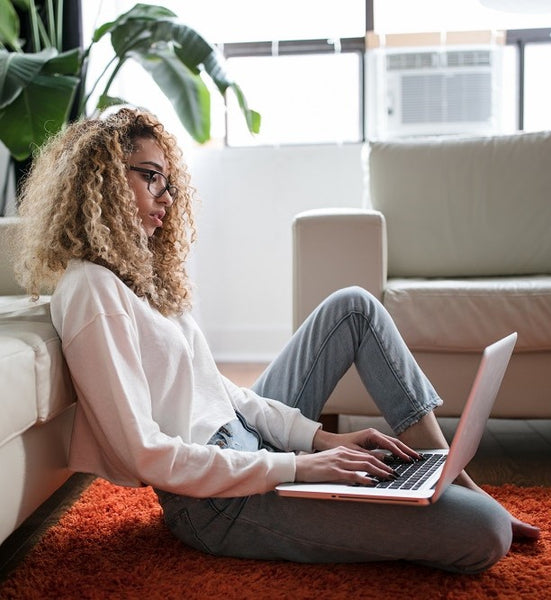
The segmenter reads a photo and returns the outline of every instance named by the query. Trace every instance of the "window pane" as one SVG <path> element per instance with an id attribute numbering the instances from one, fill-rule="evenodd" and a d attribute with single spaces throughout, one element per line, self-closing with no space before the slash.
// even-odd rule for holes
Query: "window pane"
<path id="1" fill-rule="evenodd" d="M 361 37 L 365 32 L 365 0 L 201 0 L 163 0 L 160 4 L 175 13 L 181 22 L 194 28 L 211 43 L 221 43 L 259 41 Z M 95 27 L 117 17 L 131 8 L 136 4 L 136 0 L 111 0 L 107 2 L 82 2 L 83 21 L 86 39 L 90 37 Z"/>
<path id="2" fill-rule="evenodd" d="M 365 0 L 279 0 L 271 2 L 254 0 L 164 0 L 163 5 L 179 15 L 183 22 L 195 28 L 210 41 L 218 43 L 282 40 L 354 37 L 363 36 L 365 31 Z"/>
<path id="3" fill-rule="evenodd" d="M 551 104 L 551 92 L 548 80 L 549 65 L 551 60 L 551 44 L 528 44 L 525 49 L 525 91 L 524 114 L 524 129 L 533 131 L 551 129 L 551 112 L 549 108 Z"/>
<path id="4" fill-rule="evenodd" d="M 376 32 L 397 33 L 439 31 L 451 31 L 501 29 L 518 29 L 547 27 L 551 26 L 551 7 L 545 14 L 512 12 L 506 12 L 485 7 L 479 0 L 406 0 L 374 0 L 374 25 Z M 525 6 L 525 0 L 517 0 L 517 6 Z"/>
<path id="5" fill-rule="evenodd" d="M 262 114 L 261 133 L 253 138 L 246 130 L 243 121 L 234 104 L 229 104 L 228 115 L 228 143 L 233 146 L 252 145 L 340 142 L 361 141 L 360 116 L 360 56 L 354 53 L 337 54 L 315 54 L 307 55 L 231 58 L 229 62 L 233 74 L 245 91 L 250 106 Z"/>

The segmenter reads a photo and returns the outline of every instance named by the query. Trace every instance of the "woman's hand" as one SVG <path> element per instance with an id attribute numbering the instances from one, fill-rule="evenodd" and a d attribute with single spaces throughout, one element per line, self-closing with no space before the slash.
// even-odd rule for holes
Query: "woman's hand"
<path id="1" fill-rule="evenodd" d="M 397 457 L 405 461 L 413 460 L 417 460 L 421 457 L 416 451 L 410 448 L 398 439 L 384 434 L 373 428 L 342 434 L 333 433 L 318 429 L 313 440 L 313 449 L 321 451 L 341 446 L 352 449 L 364 451 L 367 450 L 371 451 L 379 449 L 389 451 Z"/>
<path id="2" fill-rule="evenodd" d="M 364 473 L 383 479 L 395 478 L 393 469 L 382 461 L 383 455 L 379 450 L 386 450 L 405 461 L 415 460 L 420 458 L 419 454 L 395 438 L 386 435 L 374 429 L 367 429 L 362 431 L 343 434 L 336 434 L 319 430 L 314 437 L 313 444 L 314 449 L 321 451 L 316 453 L 297 456 L 295 480 L 309 482 L 339 482 L 364 485 L 373 485 L 374 481 Z"/>

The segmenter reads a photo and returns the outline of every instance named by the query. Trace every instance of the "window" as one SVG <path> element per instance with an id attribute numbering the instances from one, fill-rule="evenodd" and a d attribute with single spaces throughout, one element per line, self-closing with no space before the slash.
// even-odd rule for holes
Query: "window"
<path id="1" fill-rule="evenodd" d="M 231 71 L 243 89 L 251 107 L 262 113 L 263 124 L 260 136 L 250 136 L 229 94 L 227 107 L 213 94 L 212 136 L 232 146 L 362 142 L 366 137 L 471 132 L 503 132 L 518 129 L 541 129 L 551 127 L 551 116 L 548 110 L 551 93 L 545 84 L 551 49 L 551 28 L 551 13 L 508 13 L 487 7 L 499 0 L 269 0 L 260 3 L 256 0 L 164 0 L 163 4 L 223 51 Z M 373 78 L 370 52 L 365 53 L 365 33 L 371 30 L 385 38 L 395 34 L 435 33 L 442 36 L 444 32 L 501 31 L 505 37 L 501 45 L 480 51 L 480 45 L 449 47 L 445 54 L 432 51 L 431 73 L 411 72 L 394 68 L 390 90 Z M 135 0 L 113 0 L 100 3 L 82 3 L 85 37 L 91 35 L 93 27 L 131 8 Z M 401 85 L 408 91 L 410 102 L 399 110 L 388 104 Z M 391 65 L 407 66 L 408 56 L 385 57 L 375 69 L 389 69 Z M 121 77 L 121 86 L 131 86 L 141 79 L 132 73 L 127 77 Z M 164 99 L 149 99 L 142 88 L 143 102 L 159 107 Z M 470 98 L 470 106 L 453 105 L 460 97 Z M 425 101 L 428 93 L 432 102 L 435 93 L 442 99 L 439 105 Z M 403 128 L 396 119 L 403 113 L 407 127 Z M 416 110 L 414 98 L 420 98 L 423 110 Z M 480 57 L 490 56 L 490 63 L 485 66 Z M 122 89 L 119 95 L 132 97 Z M 473 64 L 455 62 L 473 60 Z M 449 77 L 453 66 L 454 79 Z"/>
<path id="2" fill-rule="evenodd" d="M 226 123 L 226 142 L 232 146 L 359 142 L 364 139 L 363 92 L 365 14 L 366 0 L 312 0 L 267 2 L 260 5 L 254 0 L 240 0 L 231 3 L 232 9 L 226 14 L 228 24 L 237 16 L 239 35 L 233 27 L 212 30 L 210 40 L 220 40 L 232 74 L 244 90 L 250 106 L 262 114 L 261 134 L 254 136 L 249 134 L 231 96 L 229 100 Z M 241 15 L 249 15 L 249 19 L 240 19 Z"/>
<path id="3" fill-rule="evenodd" d="M 254 137 L 249 134 L 235 106 L 230 103 L 228 108 L 227 131 L 227 141 L 230 146 L 296 144 L 302 143 L 359 142 L 363 140 L 362 98 L 363 63 L 363 37 L 346 52 L 323 39 L 312 44 L 312 51 L 303 52 L 304 45 L 295 44 L 299 54 L 284 45 L 281 53 L 277 47 L 265 56 L 258 44 L 253 48 L 254 56 L 232 56 L 232 53 L 248 52 L 243 46 L 226 47 L 229 68 L 246 91 L 249 104 L 262 114 L 262 125 L 260 134 Z"/>
<path id="4" fill-rule="evenodd" d="M 523 123 L 524 129 L 529 130 L 551 129 L 551 91 L 546 77 L 542 77 L 542 65 L 551 65 L 551 44 L 539 44 L 534 43 L 527 45 L 525 51 L 525 70 Z M 551 40 L 551 31 L 547 31 L 547 38 Z"/>

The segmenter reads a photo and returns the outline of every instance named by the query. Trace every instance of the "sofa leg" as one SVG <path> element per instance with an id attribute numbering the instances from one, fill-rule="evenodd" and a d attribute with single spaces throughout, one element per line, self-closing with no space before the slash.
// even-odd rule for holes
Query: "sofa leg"
<path id="1" fill-rule="evenodd" d="M 339 414 L 322 414 L 319 420 L 322 424 L 324 430 L 329 432 L 338 433 L 339 418 Z"/>

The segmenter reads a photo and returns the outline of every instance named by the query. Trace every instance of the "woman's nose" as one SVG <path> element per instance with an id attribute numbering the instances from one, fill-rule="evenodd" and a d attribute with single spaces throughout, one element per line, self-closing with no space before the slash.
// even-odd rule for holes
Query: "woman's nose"
<path id="1" fill-rule="evenodd" d="M 169 207 L 173 204 L 174 200 L 172 196 L 170 194 L 168 190 L 164 190 L 166 191 L 158 198 L 157 199 L 158 201 L 163 203 L 167 206 Z"/>

